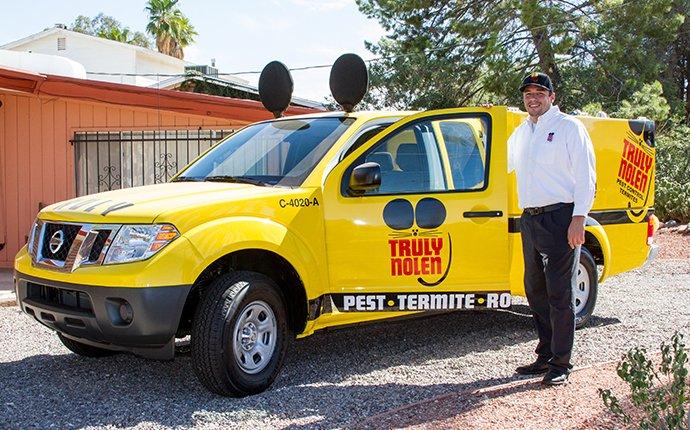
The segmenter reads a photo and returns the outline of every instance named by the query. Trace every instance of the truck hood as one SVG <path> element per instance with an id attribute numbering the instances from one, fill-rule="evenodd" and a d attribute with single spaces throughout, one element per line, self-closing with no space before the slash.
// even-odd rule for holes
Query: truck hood
<path id="1" fill-rule="evenodd" d="M 85 196 L 57 203 L 44 208 L 39 215 L 40 219 L 87 223 L 153 223 L 161 214 L 178 212 L 187 208 L 199 209 L 209 206 L 216 206 L 222 203 L 226 208 L 237 202 L 273 194 L 278 195 L 291 192 L 291 189 L 246 184 L 207 182 L 173 182 L 118 190 Z"/>

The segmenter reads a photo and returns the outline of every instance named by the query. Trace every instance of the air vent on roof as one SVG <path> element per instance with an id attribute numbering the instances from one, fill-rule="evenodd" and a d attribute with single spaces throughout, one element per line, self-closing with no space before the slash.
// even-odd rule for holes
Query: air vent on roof
<path id="1" fill-rule="evenodd" d="M 64 37 L 58 37 L 57 40 L 57 50 L 60 51 L 66 50 L 66 38 Z"/>
<path id="2" fill-rule="evenodd" d="M 194 65 L 192 66 L 187 66 L 185 67 L 185 71 L 189 72 L 190 71 L 197 72 L 203 75 L 212 76 L 218 77 L 218 69 L 214 67 L 206 65 Z"/>

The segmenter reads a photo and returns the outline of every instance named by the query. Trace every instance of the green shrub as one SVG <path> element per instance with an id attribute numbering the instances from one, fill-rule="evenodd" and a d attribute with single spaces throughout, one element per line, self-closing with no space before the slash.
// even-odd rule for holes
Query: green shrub
<path id="1" fill-rule="evenodd" d="M 632 349 L 625 354 L 617 367 L 617 375 L 630 386 L 631 394 L 631 401 L 636 410 L 632 415 L 641 417 L 637 425 L 642 429 L 686 429 L 688 424 L 685 420 L 685 406 L 689 403 L 688 390 L 688 371 L 685 366 L 688 360 L 682 334 L 676 332 L 671 339 L 671 344 L 661 343 L 661 363 L 656 369 L 651 360 L 647 358 L 645 349 L 638 347 Z M 623 420 L 627 424 L 632 424 L 633 418 L 625 412 L 619 400 L 608 390 L 599 389 L 599 394 L 608 409 Z"/>
<path id="2" fill-rule="evenodd" d="M 669 122 L 665 129 L 661 130 L 656 139 L 656 154 L 655 207 L 657 216 L 662 220 L 676 219 L 684 223 L 690 221 L 690 128 L 680 123 Z"/>
<path id="3" fill-rule="evenodd" d="M 657 124 L 668 119 L 670 112 L 670 108 L 666 99 L 663 95 L 663 90 L 660 82 L 656 81 L 645 85 L 633 94 L 630 100 L 623 100 L 620 105 L 617 111 L 612 113 L 613 117 L 633 119 L 631 118 L 645 117 L 654 120 Z"/>

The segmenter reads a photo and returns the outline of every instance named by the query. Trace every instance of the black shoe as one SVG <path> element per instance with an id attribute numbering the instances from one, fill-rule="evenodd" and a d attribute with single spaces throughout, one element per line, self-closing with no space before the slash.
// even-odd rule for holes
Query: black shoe
<path id="1" fill-rule="evenodd" d="M 547 372 L 542 381 L 542 384 L 550 386 L 563 385 L 567 383 L 569 375 L 569 371 L 565 370 L 558 370 L 552 369 Z"/>
<path id="2" fill-rule="evenodd" d="M 537 375 L 547 373 L 549 367 L 547 363 L 543 361 L 538 360 L 528 365 L 522 366 L 516 368 L 516 373 L 523 375 Z"/>

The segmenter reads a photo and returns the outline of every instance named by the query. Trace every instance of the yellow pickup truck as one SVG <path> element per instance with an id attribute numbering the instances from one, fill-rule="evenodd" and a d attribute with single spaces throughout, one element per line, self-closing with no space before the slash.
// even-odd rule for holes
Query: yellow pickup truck
<path id="1" fill-rule="evenodd" d="M 103 356 L 124 350 L 148 358 L 173 359 L 176 339 L 190 336 L 193 369 L 207 389 L 223 395 L 242 396 L 266 390 L 279 372 L 289 336 L 304 337 L 322 328 L 402 316 L 459 310 L 510 308 L 512 295 L 524 296 L 519 215 L 514 174 L 508 174 L 506 139 L 526 114 L 506 107 L 445 109 L 423 112 L 334 112 L 274 119 L 247 126 L 211 148 L 168 183 L 89 195 L 43 208 L 33 226 L 28 245 L 17 254 L 15 265 L 17 299 L 23 311 L 54 330 L 68 349 L 85 356 Z M 609 276 L 638 267 L 653 256 L 654 135 L 651 121 L 582 117 L 596 150 L 598 183 L 594 206 L 588 217 L 575 294 L 578 326 L 592 314 L 599 284 Z"/>

